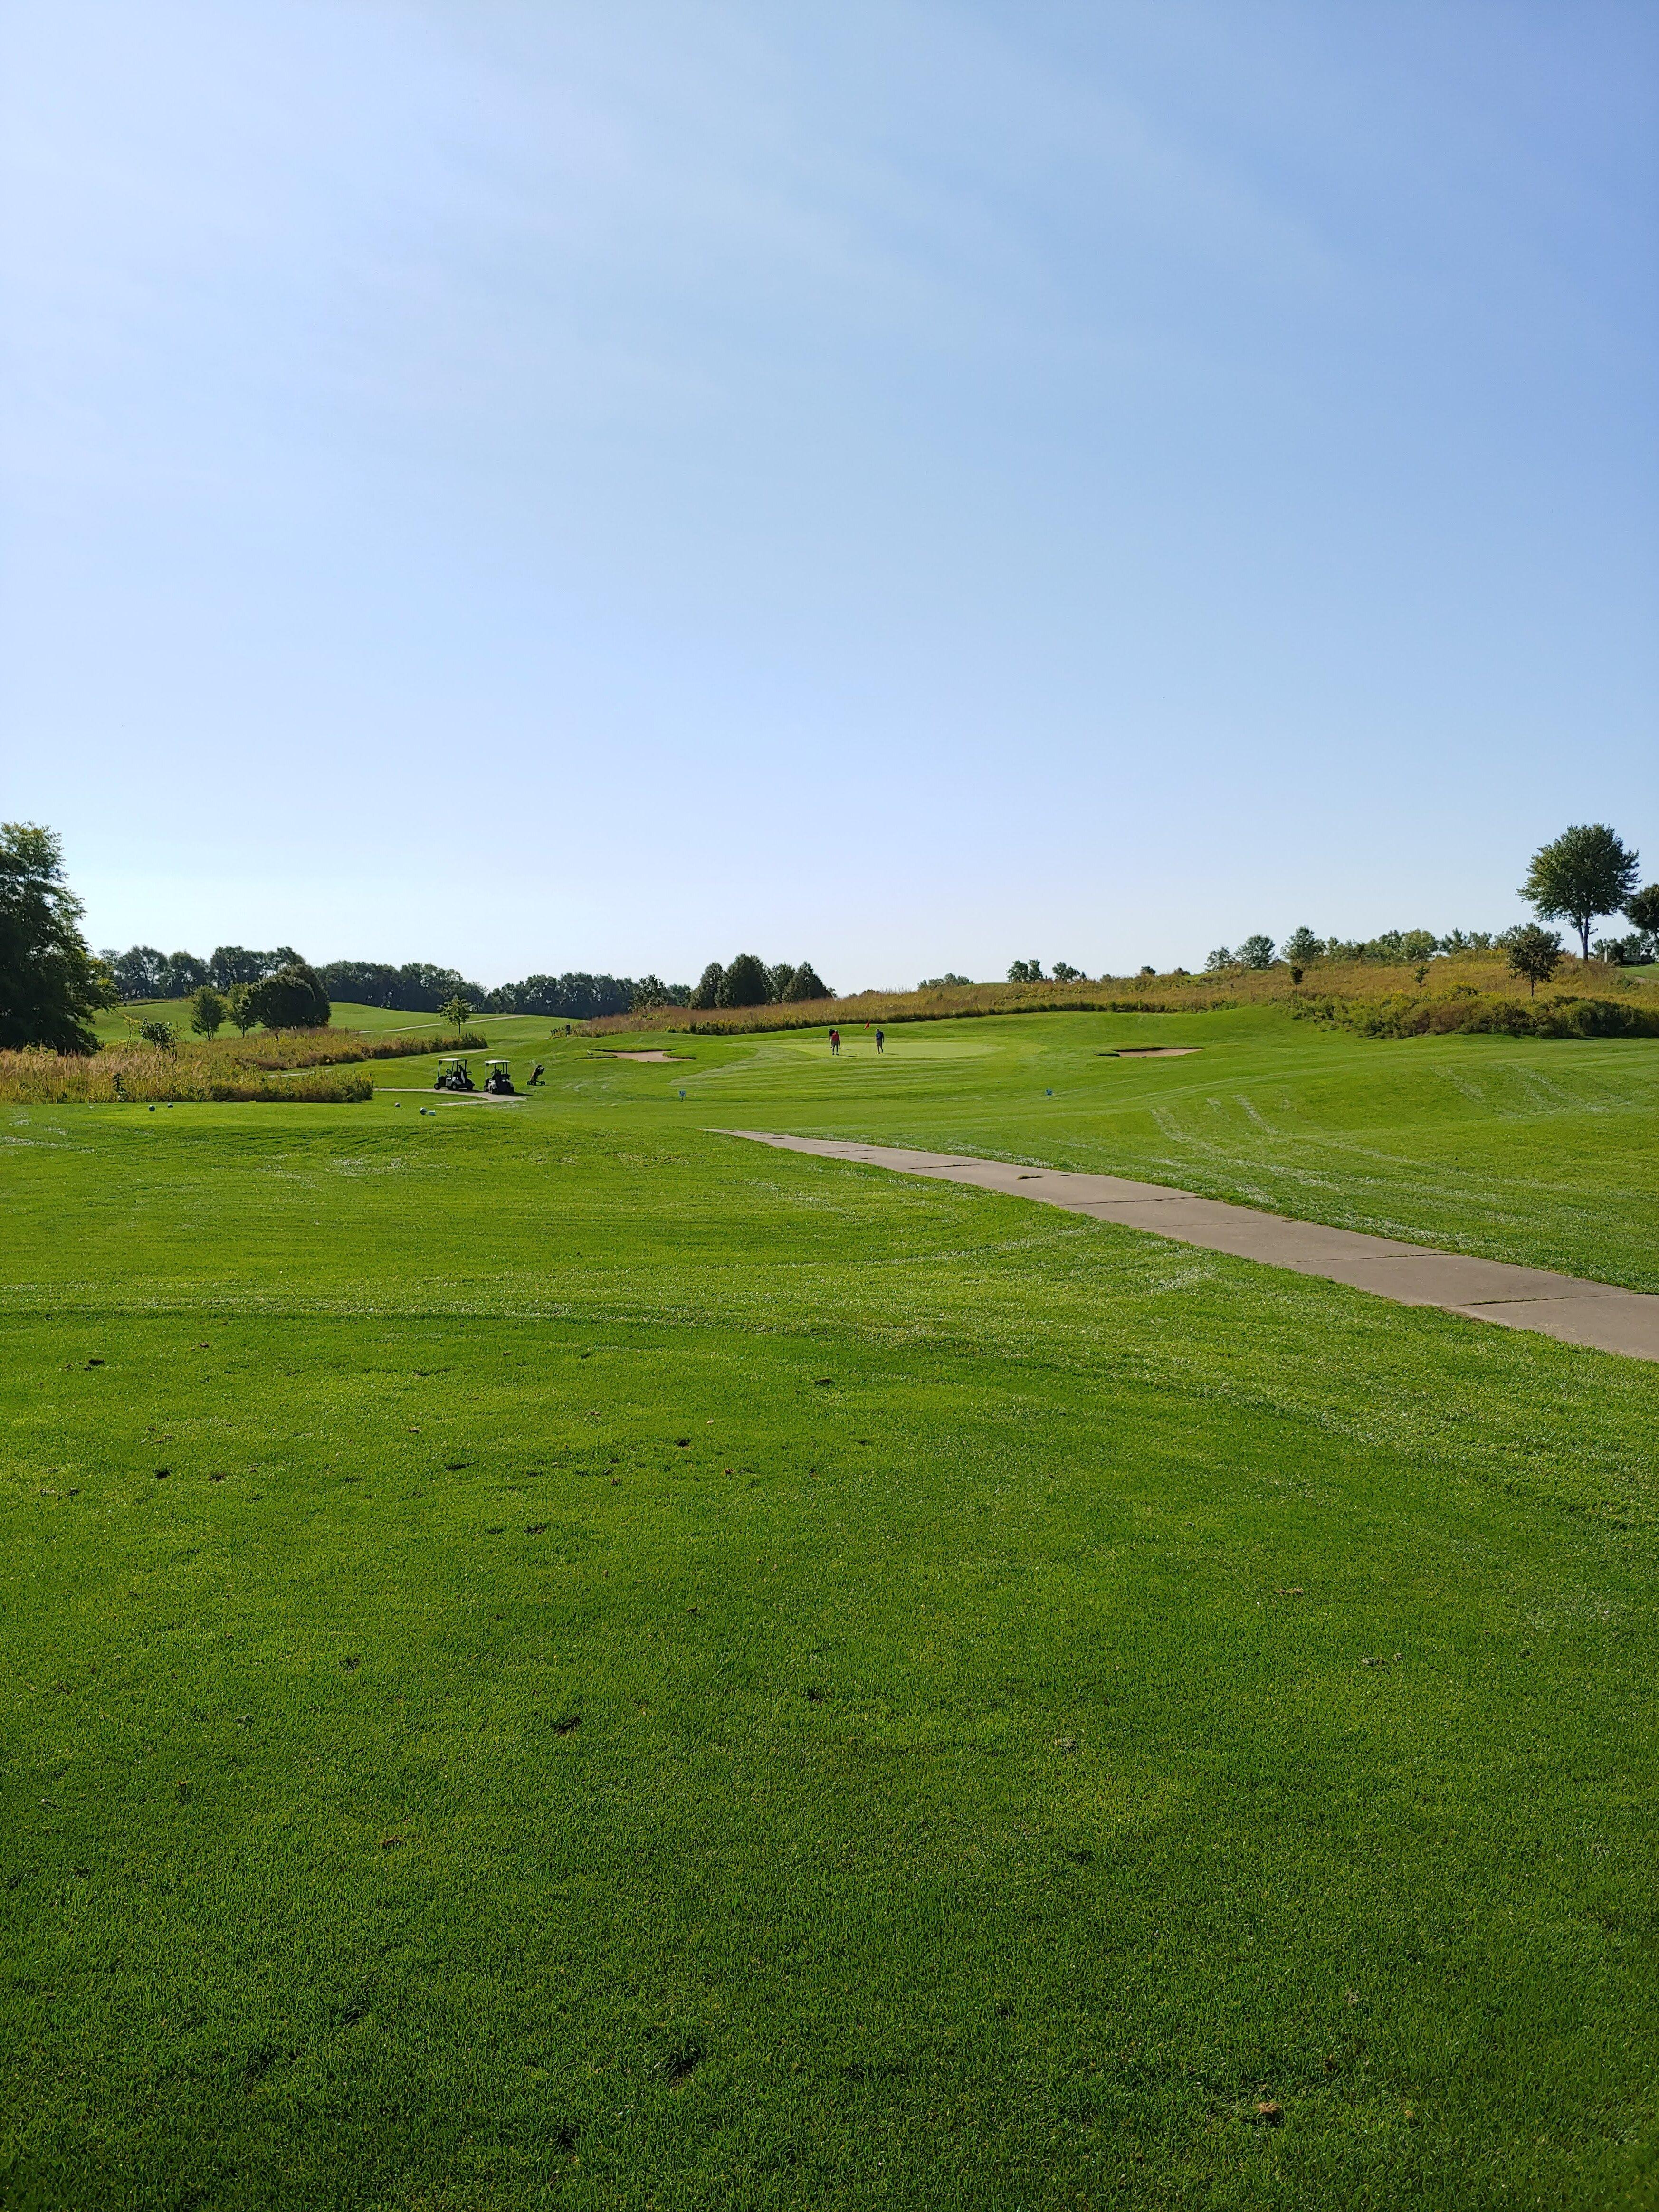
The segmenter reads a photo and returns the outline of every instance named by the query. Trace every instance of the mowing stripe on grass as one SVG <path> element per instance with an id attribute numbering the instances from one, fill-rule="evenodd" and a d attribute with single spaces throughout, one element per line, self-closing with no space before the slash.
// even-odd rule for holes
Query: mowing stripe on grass
<path id="1" fill-rule="evenodd" d="M 1455 1315 L 1543 1334 L 1569 1343 L 1659 1362 L 1659 1297 L 1529 1267 L 1491 1261 L 1249 1209 L 1172 1188 L 1098 1174 L 1021 1167 L 1001 1162 L 837 1139 L 817 1139 L 759 1131 L 731 1129 L 714 1132 L 785 1149 L 986 1188 L 1042 1202 L 1167 1238 L 1333 1280 L 1403 1304 L 1435 1306 Z"/>

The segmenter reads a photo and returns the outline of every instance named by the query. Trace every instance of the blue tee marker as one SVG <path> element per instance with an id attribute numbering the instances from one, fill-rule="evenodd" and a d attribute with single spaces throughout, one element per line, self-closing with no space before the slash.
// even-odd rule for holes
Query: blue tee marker
<path id="1" fill-rule="evenodd" d="M 1054 1091 L 1051 1088 L 1047 1090 L 1045 1095 L 1050 1098 L 1054 1095 Z"/>

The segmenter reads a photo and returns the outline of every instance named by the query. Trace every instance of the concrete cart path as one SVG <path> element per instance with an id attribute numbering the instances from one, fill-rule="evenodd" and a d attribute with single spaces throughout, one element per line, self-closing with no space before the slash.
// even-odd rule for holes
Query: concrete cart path
<path id="1" fill-rule="evenodd" d="M 390 1096 L 416 1096 L 443 1103 L 474 1103 L 492 1106 L 523 1105 L 528 1103 L 525 1096 L 517 1093 L 506 1095 L 475 1091 L 471 1093 L 434 1091 L 432 1086 L 395 1086 L 376 1085 L 376 1094 Z"/>
<path id="2" fill-rule="evenodd" d="M 1659 1362 L 1659 1297 L 1520 1265 L 1500 1262 L 1270 1214 L 1169 1188 L 1102 1175 L 1021 1167 L 1000 1162 L 841 1140 L 821 1140 L 750 1130 L 717 1132 L 793 1151 L 963 1183 L 1044 1202 L 1170 1239 L 1333 1280 L 1403 1304 L 1435 1306 L 1460 1316 L 1540 1333 L 1574 1344 Z"/>

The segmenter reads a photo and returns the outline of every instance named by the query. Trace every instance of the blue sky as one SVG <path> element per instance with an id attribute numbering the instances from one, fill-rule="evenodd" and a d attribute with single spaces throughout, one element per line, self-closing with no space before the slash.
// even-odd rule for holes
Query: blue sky
<path id="1" fill-rule="evenodd" d="M 7 295 L 0 811 L 59 828 L 96 944 L 295 943 L 312 956 L 440 959 L 486 981 L 573 966 L 687 977 L 738 949 L 813 961 L 842 988 L 1061 957 L 1089 970 L 1186 962 L 1249 932 L 1503 926 L 1532 848 L 1571 820 L 1609 819 L 1659 867 L 1656 691 L 1659 14 L 1595 0 L 1280 4 L 509 4 L 509 0 L 238 0 L 237 6 L 3 0 L 0 269 Z"/>

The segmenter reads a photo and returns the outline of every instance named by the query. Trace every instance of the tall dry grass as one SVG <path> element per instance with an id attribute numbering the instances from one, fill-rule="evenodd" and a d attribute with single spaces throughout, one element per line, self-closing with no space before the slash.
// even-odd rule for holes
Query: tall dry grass
<path id="1" fill-rule="evenodd" d="M 448 1039 L 428 1035 L 373 1036 L 349 1030 L 301 1030 L 184 1042 L 167 1049 L 136 1041 L 109 1044 L 88 1055 L 65 1055 L 39 1048 L 0 1052 L 0 1103 L 44 1105 L 82 1103 L 238 1101 L 347 1103 L 368 1100 L 374 1089 L 370 1076 L 321 1071 L 344 1070 L 368 1061 L 485 1049 L 488 1039 L 471 1030 Z"/>
<path id="2" fill-rule="evenodd" d="M 485 1050 L 489 1040 L 482 1034 L 469 1030 L 450 1037 L 429 1033 L 370 1035 L 350 1030 L 306 1029 L 256 1032 L 246 1037 L 222 1035 L 211 1041 L 181 1039 L 173 1053 L 204 1055 L 211 1064 L 268 1070 L 292 1070 L 437 1054 Z M 129 1049 L 124 1045 L 105 1047 L 106 1051 Z M 152 1051 L 157 1048 L 143 1044 L 135 1048 Z"/>
<path id="3" fill-rule="evenodd" d="M 995 1015 L 1069 1011 L 1144 1013 L 1200 1012 L 1258 1004 L 1282 1004 L 1290 1011 L 1315 997 L 1358 1001 L 1397 996 L 1413 988 L 1413 969 L 1395 965 L 1319 961 L 1308 964 L 1300 986 L 1292 983 L 1288 969 L 1231 969 L 1212 975 L 1131 976 L 1074 983 L 986 984 L 907 992 L 871 990 L 852 997 L 741 1009 L 695 1010 L 670 1006 L 603 1018 L 585 1025 L 584 1034 L 593 1036 L 656 1031 L 732 1035 L 867 1023 L 890 1024 Z M 1659 981 L 1569 956 L 1553 985 L 1540 987 L 1539 1002 L 1594 994 L 1659 1006 Z M 1502 954 L 1436 957 L 1420 988 L 1423 996 L 1439 998 L 1459 989 L 1503 997 L 1527 994 L 1510 974 Z"/>
<path id="4" fill-rule="evenodd" d="M 0 1102 L 22 1105 L 261 1101 L 277 1103 L 349 1103 L 366 1101 L 374 1096 L 373 1077 L 336 1067 L 307 1067 L 289 1073 L 240 1063 L 214 1054 L 212 1047 L 179 1048 L 168 1051 L 136 1044 L 111 1046 L 88 1055 L 60 1054 L 41 1048 L 0 1052 Z"/>

